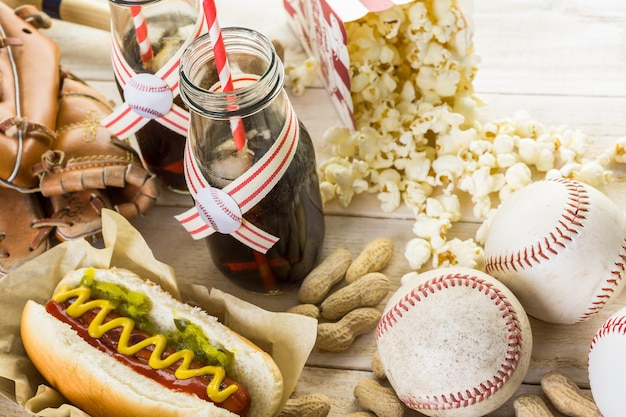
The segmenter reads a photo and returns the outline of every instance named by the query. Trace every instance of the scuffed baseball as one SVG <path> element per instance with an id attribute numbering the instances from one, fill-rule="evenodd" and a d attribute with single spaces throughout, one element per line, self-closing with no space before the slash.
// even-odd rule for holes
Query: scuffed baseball
<path id="1" fill-rule="evenodd" d="M 597 331 L 592 341 L 588 357 L 588 367 L 590 387 L 596 404 L 604 417 L 623 417 L 625 412 L 623 396 L 626 386 L 626 306 L 609 317 Z"/>
<path id="2" fill-rule="evenodd" d="M 620 293 L 624 286 L 624 269 L 626 262 L 626 218 L 620 209 L 603 193 L 587 184 L 569 179 L 549 179 L 535 182 L 518 191 L 502 203 L 493 218 L 485 239 L 485 271 L 503 282 L 518 297 L 528 314 L 546 322 L 566 324 L 584 321 L 595 314 Z"/>
<path id="3" fill-rule="evenodd" d="M 480 271 L 468 268 L 450 267 L 424 272 L 406 281 L 390 298 L 376 331 L 377 347 L 384 372 L 401 401 L 411 408 L 429 416 L 448 417 L 471 417 L 482 416 L 498 408 L 512 397 L 521 384 L 528 370 L 532 348 L 532 333 L 528 318 L 523 308 L 511 291 L 494 278 Z"/>
<path id="4" fill-rule="evenodd" d="M 143 117 L 149 119 L 154 119 L 162 117 L 171 110 L 173 102 L 173 94 L 170 88 L 165 81 L 153 74 L 147 73 L 139 73 L 129 79 L 123 88 L 124 98 L 125 102 L 134 112 Z"/>
<path id="5" fill-rule="evenodd" d="M 223 190 L 213 187 L 207 187 L 199 190 L 195 198 L 198 211 L 200 216 L 205 222 L 219 233 L 228 234 L 232 233 L 240 228 L 242 221 L 242 212 L 236 201 L 228 194 Z"/>

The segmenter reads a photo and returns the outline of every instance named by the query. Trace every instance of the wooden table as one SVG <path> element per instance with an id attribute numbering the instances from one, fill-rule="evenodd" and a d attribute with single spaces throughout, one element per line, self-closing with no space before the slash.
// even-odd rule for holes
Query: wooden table
<path id="1" fill-rule="evenodd" d="M 562 125 L 581 129 L 596 141 L 589 154 L 595 155 L 609 147 L 616 139 L 626 135 L 626 2 L 617 0 L 475 0 L 474 20 L 476 29 L 474 39 L 476 52 L 482 58 L 474 85 L 477 93 L 487 104 L 481 111 L 481 119 L 490 120 L 511 116 L 518 110 L 526 110 L 534 119 L 547 126 Z M 231 285 L 213 266 L 204 243 L 191 240 L 172 217 L 190 205 L 190 198 L 164 191 L 155 207 L 144 217 L 133 222 L 152 248 L 157 258 L 174 267 L 186 297 L 193 298 L 185 286 L 194 282 L 213 286 L 273 311 L 283 311 L 297 303 L 295 291 L 275 297 L 250 294 Z M 413 237 L 411 230 L 414 221 L 406 209 L 387 214 L 380 211 L 376 200 L 363 197 L 356 199 L 347 210 L 330 203 L 325 209 L 327 229 L 323 255 L 339 247 L 348 248 L 355 256 L 368 241 L 378 236 L 389 236 L 396 244 L 395 255 L 385 271 L 397 289 L 401 276 L 410 270 L 403 254 L 405 242 Z M 551 325 L 532 319 L 534 342 L 531 367 L 518 393 L 542 393 L 538 383 L 545 372 L 555 369 L 563 371 L 583 387 L 588 387 L 587 370 L 587 355 L 589 344 L 597 328 L 610 314 L 626 304 L 625 292 L 614 303 L 588 322 L 574 325 Z M 374 335 L 368 334 L 359 338 L 350 350 L 340 355 L 313 351 L 298 385 L 296 394 L 323 393 L 332 399 L 331 416 L 340 416 L 358 410 L 353 394 L 354 385 L 362 378 L 371 377 L 371 357 L 375 350 Z M 56 20 L 48 34 L 60 44 L 63 52 L 63 63 L 112 99 L 119 101 L 110 66 L 108 32 Z M 234 1 L 220 0 L 218 4 L 222 26 L 238 25 L 255 28 L 286 45 L 286 61 L 297 63 L 305 58 L 304 52 L 287 25 L 279 0 L 245 0 Z M 303 96 L 292 97 L 296 111 L 308 128 L 317 146 L 318 161 L 327 156 L 322 136 L 326 128 L 340 124 L 323 88 L 309 88 Z M 626 184 L 618 166 L 615 182 L 607 188 L 607 193 L 621 206 L 626 205 Z M 473 237 L 479 224 L 476 220 L 468 218 L 454 225 L 451 235 L 464 239 Z M 489 416 L 510 417 L 514 412 L 510 401 Z M 24 414 L 10 402 L 0 416 L 16 416 Z M 407 412 L 406 416 L 418 416 L 416 412 Z"/>

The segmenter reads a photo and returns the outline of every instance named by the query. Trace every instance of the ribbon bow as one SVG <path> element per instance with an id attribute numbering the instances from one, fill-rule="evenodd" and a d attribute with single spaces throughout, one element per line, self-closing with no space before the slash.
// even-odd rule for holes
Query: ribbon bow
<path id="1" fill-rule="evenodd" d="M 198 7 L 199 15 L 192 34 L 178 49 L 176 53 L 154 74 L 141 73 L 137 74 L 124 58 L 120 47 L 112 36 L 112 59 L 113 69 L 117 80 L 124 90 L 125 102 L 119 106 L 109 115 L 102 120 L 101 124 L 107 128 L 116 136 L 121 139 L 127 138 L 153 119 L 157 121 L 182 136 L 187 136 L 189 113 L 184 109 L 173 103 L 173 98 L 179 94 L 179 72 L 180 58 L 186 48 L 195 38 L 208 31 L 203 7 Z M 132 94 L 126 94 L 127 88 L 138 95 L 132 98 Z M 141 105 L 149 104 L 150 108 L 142 110 Z"/>
<path id="2" fill-rule="evenodd" d="M 278 138 L 266 154 L 240 176 L 221 190 L 211 186 L 202 174 L 188 143 L 185 148 L 184 169 L 188 188 L 195 201 L 195 206 L 183 213 L 175 217 L 194 239 L 200 239 L 217 232 L 228 234 L 258 252 L 266 253 L 279 239 L 247 221 L 243 215 L 263 199 L 280 180 L 289 166 L 295 154 L 299 137 L 299 123 L 293 108 L 288 103 L 287 120 Z"/>

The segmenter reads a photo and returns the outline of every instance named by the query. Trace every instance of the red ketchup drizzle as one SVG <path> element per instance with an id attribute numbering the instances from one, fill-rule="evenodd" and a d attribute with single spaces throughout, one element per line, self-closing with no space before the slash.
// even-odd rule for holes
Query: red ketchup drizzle
<path id="1" fill-rule="evenodd" d="M 122 328 L 120 327 L 112 329 L 104 334 L 101 338 L 92 338 L 88 332 L 88 327 L 95 317 L 99 310 L 95 309 L 89 311 L 77 318 L 69 316 L 66 310 L 71 302 L 58 303 L 50 299 L 46 306 L 47 312 L 59 320 L 68 324 L 76 331 L 81 338 L 95 348 L 113 357 L 120 362 L 130 367 L 136 372 L 156 381 L 166 387 L 176 391 L 192 394 L 219 407 L 224 408 L 241 416 L 246 417 L 250 404 L 249 395 L 243 386 L 228 378 L 224 378 L 219 389 L 223 389 L 235 383 L 238 387 L 237 392 L 221 403 L 216 403 L 210 400 L 206 391 L 208 383 L 212 380 L 212 375 L 200 376 L 182 380 L 176 378 L 174 374 L 181 360 L 170 367 L 159 369 L 155 369 L 149 366 L 148 362 L 154 346 L 150 345 L 134 355 L 125 355 L 118 352 L 117 348 Z M 130 339 L 129 344 L 133 345 L 152 336 L 147 333 L 137 329 L 133 329 Z M 120 316 L 111 311 L 105 318 L 104 323 Z M 172 348 L 167 348 L 161 357 L 165 358 L 175 352 Z M 199 368 L 205 365 L 194 360 L 189 368 Z"/>

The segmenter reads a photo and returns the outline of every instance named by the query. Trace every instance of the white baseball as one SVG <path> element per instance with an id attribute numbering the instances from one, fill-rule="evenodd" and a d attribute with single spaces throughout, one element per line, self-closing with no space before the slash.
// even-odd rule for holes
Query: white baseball
<path id="1" fill-rule="evenodd" d="M 537 181 L 516 192 L 501 204 L 492 220 L 485 240 L 484 261 L 486 272 L 503 282 L 518 297 L 528 314 L 546 322 L 567 324 L 585 321 L 618 295 L 623 290 L 626 258 L 626 216 L 606 195 L 589 185 L 571 179 L 553 179 Z"/>
<path id="2" fill-rule="evenodd" d="M 214 187 L 207 187 L 199 190 L 195 198 L 198 211 L 201 218 L 209 225 L 218 232 L 225 234 L 229 234 L 238 230 L 242 222 L 242 212 L 236 201 L 228 194 L 222 190 Z"/>
<path id="3" fill-rule="evenodd" d="M 143 117 L 149 119 L 154 119 L 162 117 L 170 111 L 173 103 L 173 94 L 170 88 L 165 81 L 153 74 L 145 73 L 139 73 L 129 79 L 123 88 L 124 98 L 126 103 L 134 112 Z"/>
<path id="4" fill-rule="evenodd" d="M 411 408 L 429 416 L 446 417 L 475 417 L 485 415 L 498 408 L 514 395 L 528 371 L 532 348 L 532 335 L 528 317 L 513 293 L 497 280 L 481 271 L 467 268 L 450 267 L 428 271 L 408 280 L 390 298 L 376 331 L 377 346 L 385 374 L 401 401 Z"/>
<path id="5" fill-rule="evenodd" d="M 606 320 L 596 333 L 592 341 L 588 358 L 588 367 L 590 386 L 594 400 L 604 417 L 624 417 L 624 402 L 623 397 L 626 387 L 626 306 Z"/>

